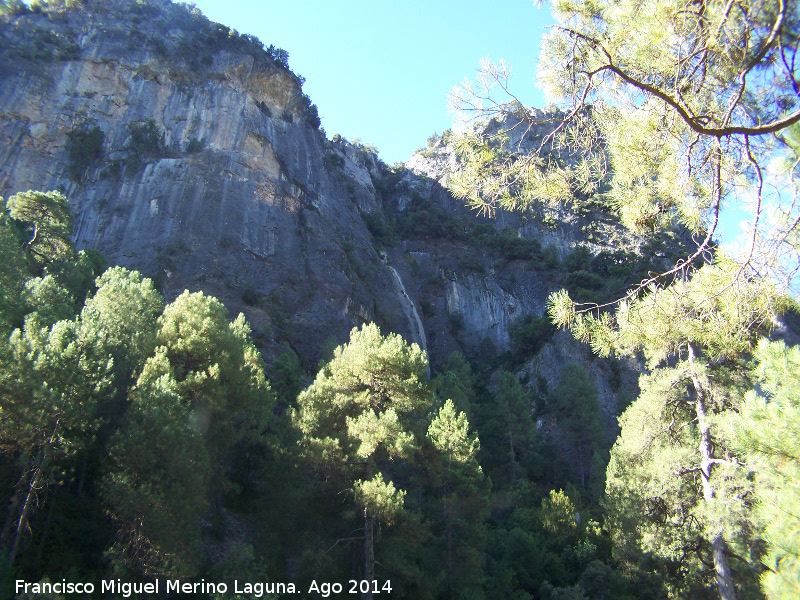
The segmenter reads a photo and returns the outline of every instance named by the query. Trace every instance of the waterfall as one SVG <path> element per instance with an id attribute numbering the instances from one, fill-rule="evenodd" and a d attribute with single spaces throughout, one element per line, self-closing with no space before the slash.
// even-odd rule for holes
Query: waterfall
<path id="1" fill-rule="evenodd" d="M 412 327 L 412 332 L 416 328 L 415 334 L 416 342 L 420 345 L 421 349 L 427 352 L 427 344 L 424 326 L 413 301 L 408 295 L 404 286 L 402 280 L 397 272 L 392 266 L 387 264 L 388 267 L 397 283 L 398 289 L 405 300 L 404 305 L 404 310 L 409 321 Z"/>

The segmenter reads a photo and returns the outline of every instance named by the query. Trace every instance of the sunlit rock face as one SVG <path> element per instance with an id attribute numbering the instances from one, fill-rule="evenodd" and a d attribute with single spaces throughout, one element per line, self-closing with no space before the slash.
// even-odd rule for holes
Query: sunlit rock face
<path id="1" fill-rule="evenodd" d="M 415 338 L 404 312 L 405 301 L 385 263 L 379 258 L 358 212 L 376 207 L 370 169 L 377 167 L 346 143 L 332 144 L 317 127 L 301 89 L 301 80 L 258 44 L 169 2 L 94 1 L 79 10 L 49 9 L 6 19 L 2 22 L 2 84 L 0 88 L 0 194 L 6 197 L 19 191 L 61 189 L 74 207 L 76 246 L 98 248 L 112 262 L 139 269 L 158 280 L 168 299 L 187 289 L 202 289 L 221 297 L 232 310 L 244 309 L 263 343 L 286 338 L 299 350 L 315 356 L 327 335 L 343 341 L 351 327 L 380 315 L 385 326 Z M 71 172 L 70 140 L 76 130 L 96 128 L 103 132 L 102 155 L 95 157 L 78 176 Z M 149 126 L 160 143 L 136 158 L 134 132 Z"/>

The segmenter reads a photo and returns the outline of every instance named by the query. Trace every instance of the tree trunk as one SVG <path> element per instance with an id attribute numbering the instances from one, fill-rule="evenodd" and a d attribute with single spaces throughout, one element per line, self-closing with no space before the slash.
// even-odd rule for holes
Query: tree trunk
<path id="1" fill-rule="evenodd" d="M 374 518 L 365 506 L 364 510 L 365 524 L 365 569 L 364 578 L 369 584 L 369 588 L 367 592 L 362 594 L 362 598 L 366 600 L 372 600 L 373 596 L 372 589 L 374 577 L 375 560 L 374 555 L 374 542 L 373 538 L 374 522 Z"/>
<path id="2" fill-rule="evenodd" d="M 711 435 L 705 407 L 705 395 L 704 390 L 694 369 L 694 349 L 689 343 L 688 352 L 692 380 L 696 394 L 695 407 L 700 435 L 700 441 L 699 450 L 701 458 L 700 471 L 704 500 L 709 503 L 715 498 L 715 491 L 710 481 L 713 464 Z M 736 592 L 727 558 L 726 546 L 722 533 L 718 531 L 712 541 L 713 559 L 716 575 L 716 584 L 722 600 L 737 600 Z"/>
<path id="3" fill-rule="evenodd" d="M 452 597 L 453 580 L 452 577 L 452 519 L 447 501 L 445 499 L 444 507 L 446 527 L 446 557 L 448 581 L 448 585 L 450 592 L 450 596 Z"/>
<path id="4" fill-rule="evenodd" d="M 509 442 L 511 465 L 512 477 L 512 481 L 516 486 L 517 480 L 516 458 L 513 441 L 513 434 L 509 432 Z"/>
<path id="5" fill-rule="evenodd" d="M 7 547 L 15 524 L 17 521 L 17 516 L 23 491 L 18 486 L 10 501 L 6 521 L 3 528 L 2 534 L 0 534 L 0 546 Z"/>
<path id="6" fill-rule="evenodd" d="M 30 483 L 26 497 L 16 528 L 12 545 L 9 552 L 8 561 L 9 566 L 13 565 L 14 559 L 19 547 L 19 543 L 28 523 L 28 516 L 33 505 L 35 495 L 38 484 L 42 474 L 42 466 L 40 465 L 36 470 Z"/>

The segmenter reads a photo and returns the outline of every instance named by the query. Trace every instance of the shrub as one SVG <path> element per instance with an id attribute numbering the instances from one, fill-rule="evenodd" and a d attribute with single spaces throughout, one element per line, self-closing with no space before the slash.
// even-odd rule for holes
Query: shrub
<path id="1" fill-rule="evenodd" d="M 555 269 L 559 267 L 560 263 L 557 248 L 552 244 L 550 244 L 544 248 L 541 253 L 541 264 L 548 269 Z"/>
<path id="2" fill-rule="evenodd" d="M 68 159 L 68 175 L 73 181 L 80 183 L 88 167 L 101 159 L 103 155 L 104 132 L 97 126 L 90 128 L 86 125 L 81 125 L 70 132 L 67 136 L 66 148 Z"/>
<path id="3" fill-rule="evenodd" d="M 165 133 L 159 130 L 153 119 L 149 119 L 142 123 L 129 123 L 128 128 L 129 138 L 124 146 L 128 153 L 127 162 L 132 169 L 137 169 L 143 164 L 152 160 L 167 156 L 167 151 L 165 143 Z"/>
<path id="4" fill-rule="evenodd" d="M 568 274 L 565 281 L 568 288 L 576 290 L 580 288 L 587 290 L 596 290 L 602 288 L 604 283 L 603 278 L 593 273 L 588 272 L 584 270 L 579 270 Z"/>
<path id="5" fill-rule="evenodd" d="M 318 113 L 318 107 L 314 104 L 309 104 L 306 110 L 305 121 L 315 129 L 319 129 L 321 124 L 321 120 Z"/>
<path id="6" fill-rule="evenodd" d="M 185 153 L 196 153 L 202 151 L 205 143 L 204 138 L 199 139 L 195 138 L 191 138 L 188 142 L 185 149 Z"/>
<path id="7" fill-rule="evenodd" d="M 525 316 L 512 326 L 510 330 L 513 351 L 516 358 L 523 359 L 530 357 L 538 353 L 541 349 L 552 337 L 556 329 L 547 316 L 539 318 L 535 317 L 529 318 Z"/>
<path id="8" fill-rule="evenodd" d="M 591 260 L 591 271 L 600 275 L 626 279 L 633 273 L 639 261 L 639 257 L 636 254 L 620 250 L 613 252 L 603 251 Z"/>
<path id="9" fill-rule="evenodd" d="M 255 104 L 262 114 L 269 118 L 272 116 L 270 108 L 266 105 L 265 101 L 257 100 L 256 99 Z"/>
<path id="10" fill-rule="evenodd" d="M 264 296 L 260 294 L 250 287 L 246 287 L 241 293 L 242 300 L 246 305 L 255 307 L 259 307 L 261 304 Z"/>
<path id="11" fill-rule="evenodd" d="M 586 246 L 577 246 L 569 255 L 564 258 L 563 265 L 568 272 L 583 271 L 588 271 L 590 268 L 590 263 L 592 259 L 591 251 Z"/>
<path id="12" fill-rule="evenodd" d="M 288 61 L 289 57 L 289 53 L 285 50 L 278 48 L 273 45 L 268 46 L 265 50 L 267 54 L 277 65 L 283 67 L 281 68 L 289 69 L 289 65 Z"/>
<path id="13" fill-rule="evenodd" d="M 506 260 L 531 260 L 537 257 L 541 249 L 541 244 L 536 240 L 530 240 L 521 237 L 511 228 L 505 228 L 501 234 L 493 242 L 493 248 L 499 252 Z"/>
<path id="14" fill-rule="evenodd" d="M 333 168 L 338 168 L 340 169 L 344 167 L 345 161 L 344 157 L 332 150 L 327 150 L 324 159 L 326 166 Z"/>
<path id="15" fill-rule="evenodd" d="M 393 246 L 397 241 L 397 236 L 394 224 L 391 220 L 385 220 L 380 212 L 376 212 L 369 213 L 361 213 L 362 218 L 378 246 Z"/>

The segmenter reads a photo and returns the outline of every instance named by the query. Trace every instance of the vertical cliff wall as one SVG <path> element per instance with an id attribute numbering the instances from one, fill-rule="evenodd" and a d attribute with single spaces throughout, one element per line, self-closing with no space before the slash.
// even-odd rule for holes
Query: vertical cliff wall
<path id="1" fill-rule="evenodd" d="M 377 255 L 358 211 L 374 204 L 374 191 L 366 162 L 359 162 L 359 152 L 329 143 L 319 129 L 314 108 L 301 90 L 301 79 L 288 69 L 282 52 L 212 22 L 185 7 L 164 2 L 86 1 L 81 9 L 48 9 L 4 19 L 0 25 L 0 194 L 6 197 L 19 191 L 60 189 L 68 196 L 76 214 L 75 235 L 77 248 L 96 247 L 112 262 L 136 268 L 157 279 L 168 298 L 188 289 L 203 289 L 222 298 L 232 310 L 244 309 L 262 341 L 285 338 L 312 357 L 328 335 L 343 341 L 352 326 L 376 319 L 413 340 L 420 336 L 404 316 L 406 301 L 387 266 Z M 101 152 L 88 158 L 77 156 L 74 146 L 96 128 L 103 134 Z"/>

